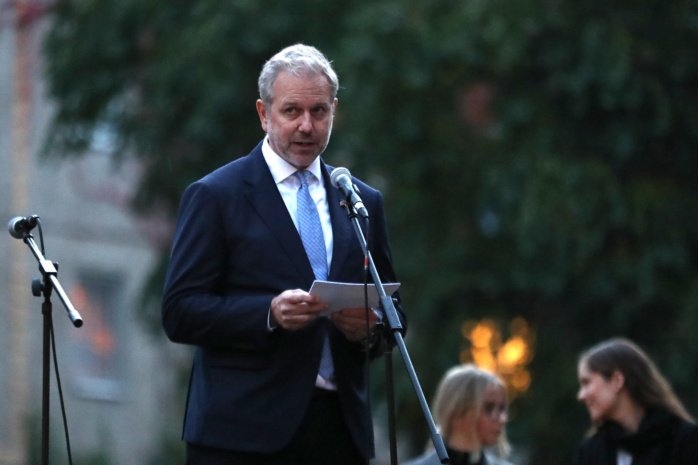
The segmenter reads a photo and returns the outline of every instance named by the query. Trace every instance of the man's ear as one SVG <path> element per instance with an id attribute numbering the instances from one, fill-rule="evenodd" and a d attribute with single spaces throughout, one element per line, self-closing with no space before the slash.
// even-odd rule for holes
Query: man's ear
<path id="1" fill-rule="evenodd" d="M 256 106 L 257 110 L 260 120 L 262 128 L 266 134 L 267 130 L 267 110 L 266 106 L 262 100 L 258 99 L 256 102 Z"/>

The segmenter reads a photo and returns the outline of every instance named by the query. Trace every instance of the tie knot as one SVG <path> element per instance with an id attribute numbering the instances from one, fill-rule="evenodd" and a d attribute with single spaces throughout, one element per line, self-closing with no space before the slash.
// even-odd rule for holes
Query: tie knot
<path id="1" fill-rule="evenodd" d="M 293 175 L 298 178 L 301 183 L 302 186 L 307 186 L 311 174 L 309 171 L 305 170 L 298 170 L 300 171 L 296 171 Z"/>

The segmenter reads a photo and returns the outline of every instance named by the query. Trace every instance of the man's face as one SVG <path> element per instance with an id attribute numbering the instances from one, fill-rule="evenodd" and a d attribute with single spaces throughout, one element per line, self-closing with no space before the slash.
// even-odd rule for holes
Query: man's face
<path id="1" fill-rule="evenodd" d="M 329 141 L 334 113 L 337 101 L 332 95 L 332 90 L 325 76 L 320 74 L 308 77 L 298 77 L 288 72 L 282 71 L 273 83 L 273 100 L 270 105 L 265 105 L 261 100 L 257 100 L 257 108 L 263 130 L 268 134 L 271 148 L 285 160 L 298 169 L 305 169 L 324 151 Z"/>

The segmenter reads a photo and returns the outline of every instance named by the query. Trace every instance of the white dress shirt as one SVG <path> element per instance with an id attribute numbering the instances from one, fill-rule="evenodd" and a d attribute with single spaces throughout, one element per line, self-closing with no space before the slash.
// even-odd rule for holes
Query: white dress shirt
<path id="1" fill-rule="evenodd" d="M 299 180 L 293 175 L 297 169 L 278 155 L 270 146 L 266 136 L 262 146 L 262 152 L 273 178 L 297 230 L 298 228 L 297 213 L 297 192 L 301 185 Z M 332 256 L 333 238 L 331 222 L 326 192 L 322 178 L 320 159 L 318 156 L 306 170 L 311 172 L 313 176 L 309 177 L 308 184 L 309 192 L 317 207 L 323 232 L 327 257 L 327 268 L 329 272 Z M 323 379 L 318 373 L 315 386 L 325 389 L 334 390 L 338 388 L 332 380 Z M 268 330 L 272 329 L 268 322 Z"/>
<path id="2" fill-rule="evenodd" d="M 263 155 L 291 217 L 298 230 L 298 224 L 296 215 L 297 207 L 297 192 L 300 187 L 300 181 L 292 175 L 298 170 L 296 168 L 276 154 L 269 144 L 267 136 L 263 143 L 262 149 Z M 323 231 L 327 256 L 327 268 L 329 273 L 332 258 L 333 236 L 330 216 L 326 193 L 322 177 L 320 159 L 318 156 L 307 169 L 314 175 L 309 178 L 308 186 L 309 192 L 317 207 Z"/>

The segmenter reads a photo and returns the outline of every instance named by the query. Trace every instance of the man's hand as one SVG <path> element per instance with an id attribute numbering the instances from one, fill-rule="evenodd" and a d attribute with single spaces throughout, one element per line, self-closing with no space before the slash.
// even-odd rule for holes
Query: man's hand
<path id="1" fill-rule="evenodd" d="M 332 313 L 330 318 L 333 322 L 345 335 L 348 340 L 353 341 L 358 341 L 365 338 L 369 335 L 366 330 L 366 312 L 365 308 L 345 308 L 340 311 Z M 368 309 L 368 325 L 369 331 L 373 329 L 378 320 L 378 316 L 373 309 Z"/>
<path id="2" fill-rule="evenodd" d="M 287 330 L 297 330 L 303 328 L 323 311 L 330 307 L 328 304 L 321 301 L 319 298 L 299 289 L 293 290 L 286 290 L 274 298 L 271 303 L 271 315 L 275 323 Z"/>

